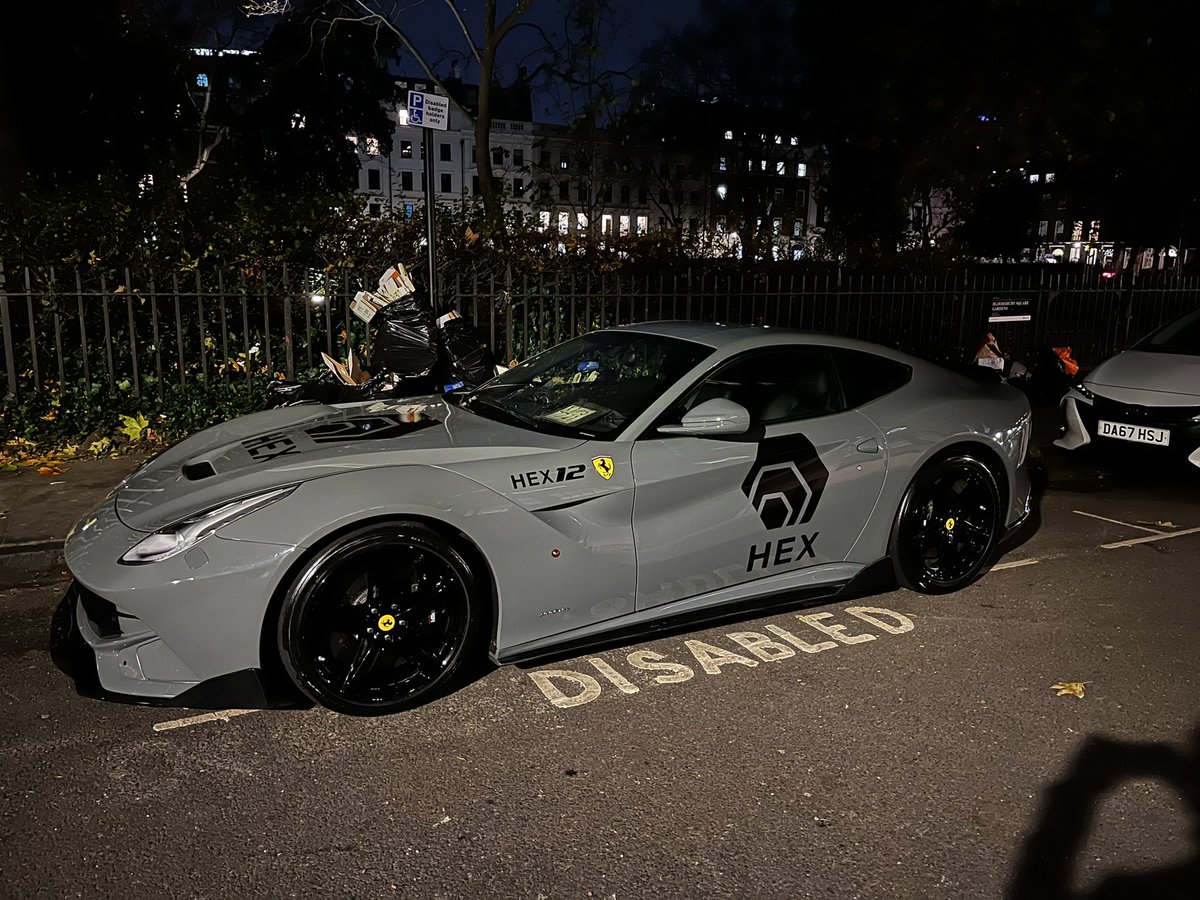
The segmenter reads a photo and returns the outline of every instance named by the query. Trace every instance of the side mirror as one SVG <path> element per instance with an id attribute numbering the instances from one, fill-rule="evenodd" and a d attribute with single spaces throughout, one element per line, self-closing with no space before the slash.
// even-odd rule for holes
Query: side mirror
<path id="1" fill-rule="evenodd" d="M 748 411 L 741 405 L 727 399 L 716 398 L 701 403 L 685 415 L 679 425 L 662 425 L 657 430 L 662 434 L 703 436 L 744 434 L 750 427 L 750 416 Z"/>

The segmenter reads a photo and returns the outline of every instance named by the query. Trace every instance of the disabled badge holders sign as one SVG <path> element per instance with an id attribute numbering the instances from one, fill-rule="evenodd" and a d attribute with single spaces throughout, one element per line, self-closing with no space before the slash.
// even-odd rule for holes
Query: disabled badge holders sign
<path id="1" fill-rule="evenodd" d="M 408 125 L 444 131 L 448 130 L 449 110 L 449 98 L 431 93 L 410 90 L 408 94 Z"/>

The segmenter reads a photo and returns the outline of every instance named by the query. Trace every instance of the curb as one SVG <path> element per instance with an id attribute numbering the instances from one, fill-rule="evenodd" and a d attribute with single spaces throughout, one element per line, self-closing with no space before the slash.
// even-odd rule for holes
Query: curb
<path id="1" fill-rule="evenodd" d="M 0 590 L 38 585 L 61 579 L 65 564 L 62 540 L 46 540 L 0 546 Z"/>

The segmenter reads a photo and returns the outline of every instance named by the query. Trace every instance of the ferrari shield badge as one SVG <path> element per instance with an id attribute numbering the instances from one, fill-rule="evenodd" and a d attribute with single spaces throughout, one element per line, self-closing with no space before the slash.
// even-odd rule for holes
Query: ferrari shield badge
<path id="1" fill-rule="evenodd" d="M 597 472 L 606 480 L 612 479 L 613 471 L 613 461 L 611 457 L 601 456 L 592 459 L 592 463 Z"/>

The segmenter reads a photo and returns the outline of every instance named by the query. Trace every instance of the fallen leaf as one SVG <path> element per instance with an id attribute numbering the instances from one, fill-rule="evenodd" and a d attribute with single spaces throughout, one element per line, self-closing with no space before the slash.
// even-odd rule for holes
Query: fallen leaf
<path id="1" fill-rule="evenodd" d="M 62 470 L 56 467 L 50 466 L 42 466 L 37 469 L 37 473 L 42 476 L 57 476 L 62 474 Z"/>
<path id="2" fill-rule="evenodd" d="M 1073 695 L 1083 700 L 1086 682 L 1061 682 L 1050 685 L 1050 689 L 1057 691 L 1056 696 Z"/>

